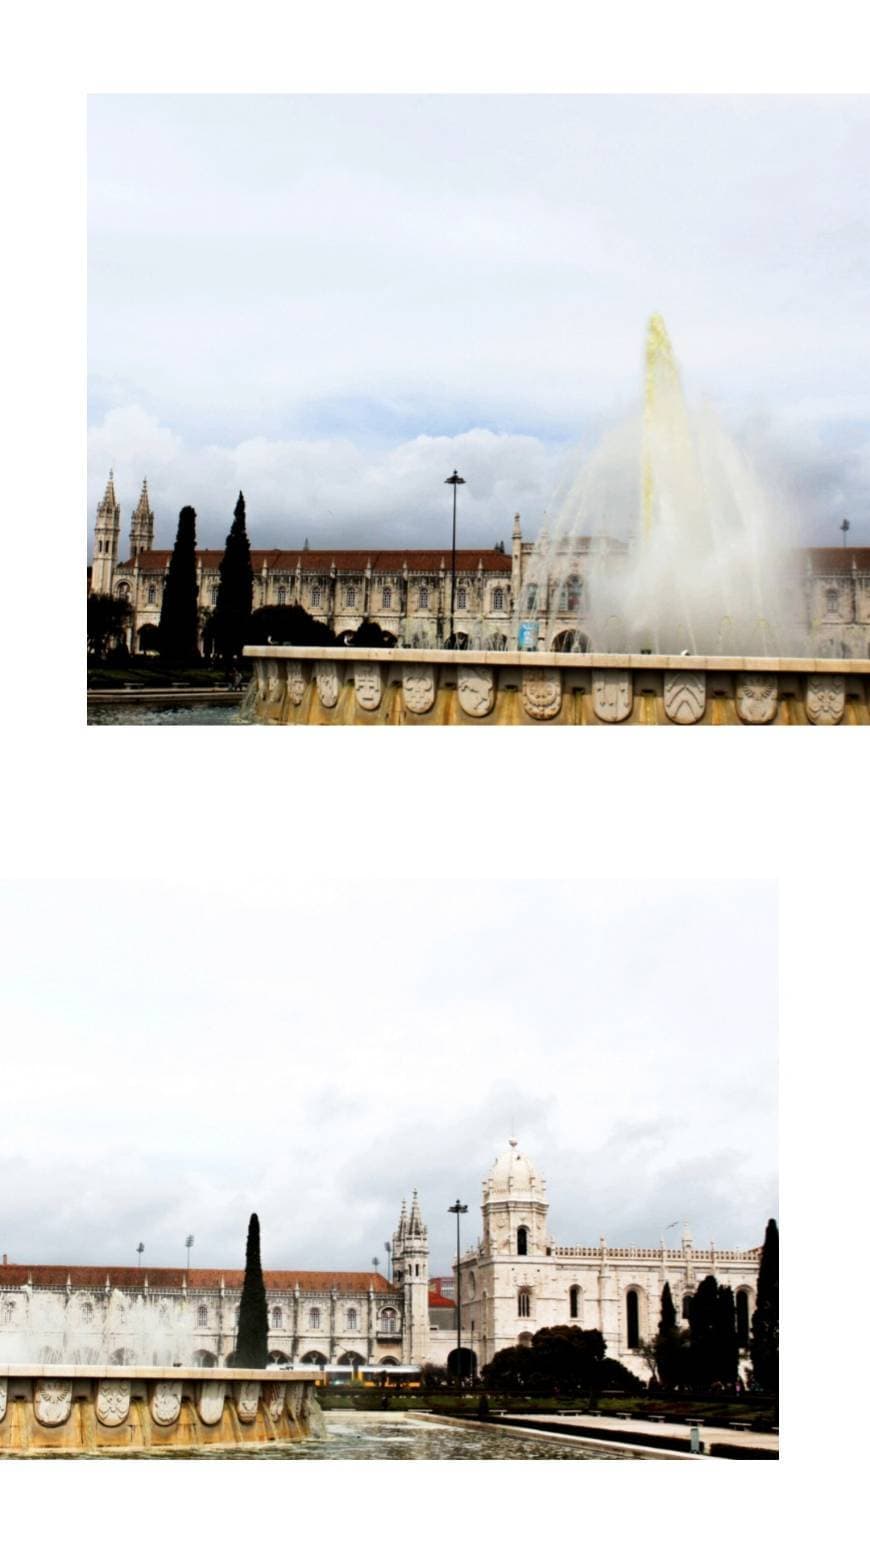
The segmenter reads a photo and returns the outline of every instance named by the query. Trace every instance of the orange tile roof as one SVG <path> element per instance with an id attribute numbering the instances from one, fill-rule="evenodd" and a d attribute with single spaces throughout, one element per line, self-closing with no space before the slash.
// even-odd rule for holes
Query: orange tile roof
<path id="1" fill-rule="evenodd" d="M 441 1292 L 430 1289 L 428 1301 L 430 1308 L 455 1308 L 455 1301 L 442 1294 Z"/>
<path id="2" fill-rule="evenodd" d="M 150 1290 L 180 1288 L 186 1278 L 189 1291 L 219 1288 L 222 1278 L 226 1289 L 241 1289 L 244 1277 L 243 1269 L 191 1269 L 189 1273 L 180 1268 L 151 1268 L 8 1264 L 0 1267 L 0 1289 L 24 1286 L 29 1280 L 38 1288 L 65 1288 L 68 1278 L 75 1288 L 104 1288 L 108 1276 L 112 1288 L 143 1288 L 146 1278 Z M 291 1290 L 298 1284 L 301 1290 L 328 1292 L 334 1286 L 342 1292 L 392 1291 L 393 1287 L 383 1275 L 373 1272 L 263 1270 L 266 1289 L 274 1291 Z"/>
<path id="3" fill-rule="evenodd" d="M 803 549 L 803 553 L 813 573 L 817 575 L 850 574 L 854 566 L 860 572 L 870 572 L 870 547 L 841 547 L 824 547 Z"/>
<path id="4" fill-rule="evenodd" d="M 255 577 L 266 563 L 270 572 L 292 572 L 299 564 L 304 572 L 329 573 L 332 563 L 341 574 L 363 574 L 370 563 L 373 573 L 401 574 L 404 564 L 413 572 L 437 572 L 443 562 L 448 573 L 451 565 L 451 550 L 274 550 L 252 550 L 251 559 Z M 491 549 L 456 549 L 457 572 L 475 572 L 481 563 L 485 571 L 506 574 L 511 572 L 511 556 Z M 139 572 L 162 571 L 168 566 L 171 550 L 153 549 L 138 555 Z M 205 571 L 218 571 L 224 550 L 198 549 L 195 557 Z M 116 565 L 116 571 L 132 571 L 135 560 L 129 558 Z"/>

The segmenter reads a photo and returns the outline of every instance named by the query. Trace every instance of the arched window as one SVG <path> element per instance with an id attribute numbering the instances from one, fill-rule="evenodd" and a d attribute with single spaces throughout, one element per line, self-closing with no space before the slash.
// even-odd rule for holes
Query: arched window
<path id="1" fill-rule="evenodd" d="M 207 1326 L 208 1318 L 207 1304 L 200 1304 L 197 1309 L 197 1326 L 202 1327 Z"/>
<path id="2" fill-rule="evenodd" d="M 750 1317 L 749 1312 L 749 1295 L 747 1289 L 738 1289 L 735 1299 L 737 1335 L 739 1349 L 745 1349 L 749 1344 Z"/>
<path id="3" fill-rule="evenodd" d="M 463 610 L 467 608 L 467 591 L 466 587 L 462 586 L 458 588 L 456 595 L 456 603 L 458 609 Z"/>
<path id="4" fill-rule="evenodd" d="M 571 574 L 564 582 L 560 589 L 558 607 L 559 612 L 579 612 L 582 590 L 582 581 L 579 575 Z"/>
<path id="5" fill-rule="evenodd" d="M 313 1307 L 309 1313 L 309 1325 L 310 1329 L 319 1329 L 321 1321 L 321 1312 L 319 1308 Z"/>
<path id="6" fill-rule="evenodd" d="M 504 606 L 504 592 L 501 587 L 497 587 L 493 593 L 493 609 L 497 611 L 503 610 Z"/>
<path id="7" fill-rule="evenodd" d="M 576 1285 L 572 1285 L 569 1290 L 569 1312 L 570 1318 L 575 1319 L 579 1316 L 580 1310 L 580 1288 Z"/>
<path id="8" fill-rule="evenodd" d="M 517 1231 L 517 1255 L 524 1255 L 528 1254 L 528 1231 L 526 1226 L 520 1226 Z"/>
<path id="9" fill-rule="evenodd" d="M 524 1318 L 528 1318 L 531 1313 L 530 1303 L 531 1297 L 529 1289 L 523 1288 L 518 1291 L 518 1316 Z"/>
<path id="10" fill-rule="evenodd" d="M 4 1323 L 9 1323 L 12 1321 L 14 1313 L 14 1303 L 11 1299 L 4 1300 L 3 1309 L 3 1317 Z"/>
<path id="11" fill-rule="evenodd" d="M 129 600 L 130 590 L 129 584 L 123 582 L 118 587 L 117 594 L 120 600 Z"/>
<path id="12" fill-rule="evenodd" d="M 311 605 L 316 608 L 320 606 L 321 598 L 320 586 L 313 586 L 311 593 Z"/>
<path id="13" fill-rule="evenodd" d="M 357 1312 L 355 1308 L 351 1308 L 347 1310 L 346 1321 L 346 1326 L 348 1331 L 356 1331 L 358 1320 Z"/>
<path id="14" fill-rule="evenodd" d="M 832 587 L 827 589 L 825 593 L 826 599 L 826 606 L 828 613 L 839 613 L 839 592 L 836 588 Z"/>
<path id="15" fill-rule="evenodd" d="M 381 1328 L 384 1333 L 395 1333 L 397 1329 L 397 1318 L 396 1311 L 392 1309 L 387 1309 L 382 1312 L 381 1319 Z"/>
<path id="16" fill-rule="evenodd" d="M 277 597 L 278 605 L 283 607 L 286 603 L 286 597 L 287 593 L 285 587 L 282 586 L 278 588 Z"/>
<path id="17" fill-rule="evenodd" d="M 419 592 L 419 607 L 421 610 L 428 609 L 429 603 L 429 592 L 427 587 L 421 585 Z"/>
<path id="18" fill-rule="evenodd" d="M 382 604 L 385 609 L 389 609 L 391 606 L 391 588 L 385 586 L 382 590 Z"/>
<path id="19" fill-rule="evenodd" d="M 345 601 L 346 606 L 351 607 L 355 606 L 355 589 L 352 585 L 346 588 Z"/>
<path id="20" fill-rule="evenodd" d="M 629 1348 L 637 1348 L 640 1342 L 639 1323 L 639 1309 L 638 1294 L 636 1290 L 632 1289 L 627 1291 L 626 1300 L 627 1344 Z"/>
<path id="21" fill-rule="evenodd" d="M 685 1321 L 689 1319 L 692 1296 L 693 1295 L 687 1294 L 683 1296 L 682 1307 L 682 1316 Z"/>
<path id="22" fill-rule="evenodd" d="M 219 587 L 218 585 L 212 585 L 211 590 L 211 605 L 215 606 L 217 602 Z"/>
<path id="23" fill-rule="evenodd" d="M 84 1323 L 90 1323 L 93 1318 L 93 1303 L 86 1301 L 81 1304 L 81 1318 Z"/>
<path id="24" fill-rule="evenodd" d="M 280 1306 L 274 1306 L 271 1313 L 272 1330 L 281 1330 L 283 1327 L 283 1314 Z"/>
<path id="25" fill-rule="evenodd" d="M 156 601 L 156 585 L 150 584 L 148 587 L 147 598 L 149 604 L 153 605 Z"/>

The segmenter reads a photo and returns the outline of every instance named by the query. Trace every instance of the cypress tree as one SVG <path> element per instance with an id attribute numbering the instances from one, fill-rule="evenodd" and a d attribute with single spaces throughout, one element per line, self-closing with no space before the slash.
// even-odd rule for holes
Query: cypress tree
<path id="1" fill-rule="evenodd" d="M 779 1376 L 779 1249 L 778 1228 L 775 1220 L 771 1219 L 767 1224 L 760 1262 L 757 1285 L 756 1306 L 752 1316 L 750 1349 L 755 1381 L 767 1393 L 778 1394 Z"/>
<path id="2" fill-rule="evenodd" d="M 162 662 L 182 665 L 198 658 L 198 629 L 195 521 L 195 509 L 186 505 L 180 512 L 175 543 L 169 565 L 162 603 L 159 630 L 159 652 Z"/>
<path id="3" fill-rule="evenodd" d="M 266 1296 L 260 1257 L 260 1232 L 258 1216 L 255 1212 L 250 1218 L 247 1238 L 245 1275 L 239 1311 L 238 1332 L 234 1362 L 238 1368 L 266 1368 L 268 1354 L 268 1318 Z"/>
<path id="4" fill-rule="evenodd" d="M 663 1385 L 672 1389 L 681 1384 L 685 1376 L 686 1344 L 685 1336 L 678 1324 L 669 1283 L 667 1281 L 662 1290 L 660 1316 L 658 1330 L 654 1343 L 657 1374 Z"/>
<path id="5" fill-rule="evenodd" d="M 690 1348 L 690 1359 L 689 1363 L 692 1388 L 696 1390 L 708 1390 L 718 1377 L 718 1345 L 720 1337 L 720 1310 L 717 1281 L 713 1275 L 709 1275 L 701 1282 L 691 1300 L 689 1308 Z"/>
<path id="6" fill-rule="evenodd" d="M 219 570 L 219 586 L 213 621 L 213 634 L 217 651 L 224 663 L 228 665 L 239 658 L 247 637 L 253 602 L 253 577 L 249 539 L 246 531 L 244 495 L 240 491 Z"/>
<path id="7" fill-rule="evenodd" d="M 734 1294 L 730 1286 L 720 1285 L 718 1291 L 718 1321 L 716 1377 L 728 1386 L 733 1386 L 737 1379 L 739 1355 Z"/>

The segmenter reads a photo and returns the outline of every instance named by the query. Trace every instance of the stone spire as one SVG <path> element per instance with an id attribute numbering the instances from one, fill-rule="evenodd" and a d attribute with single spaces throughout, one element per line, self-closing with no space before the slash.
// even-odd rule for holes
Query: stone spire
<path id="1" fill-rule="evenodd" d="M 95 594 L 111 594 L 115 567 L 117 561 L 120 527 L 120 506 L 116 498 L 112 471 L 110 471 L 105 492 L 97 508 L 94 536 L 94 545 L 91 584 L 91 591 Z"/>
<path id="2" fill-rule="evenodd" d="M 415 1189 L 413 1195 L 411 1212 L 407 1230 L 409 1237 L 424 1237 L 428 1234 L 422 1219 L 417 1192 Z"/>
<path id="3" fill-rule="evenodd" d="M 153 545 L 154 531 L 154 516 L 150 505 L 147 486 L 147 480 L 143 480 L 142 489 L 139 499 L 132 516 L 130 534 L 130 554 L 131 558 L 144 551 L 150 551 Z"/>

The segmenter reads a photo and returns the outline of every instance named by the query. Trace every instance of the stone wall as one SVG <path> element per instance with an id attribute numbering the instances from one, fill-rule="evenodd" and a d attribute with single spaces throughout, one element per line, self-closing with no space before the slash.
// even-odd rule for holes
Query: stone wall
<path id="1" fill-rule="evenodd" d="M 263 724 L 457 725 L 821 725 L 870 723 L 870 661 L 849 660 L 570 654 L 548 653 L 248 646 L 244 653 L 255 662 L 249 710 Z"/>

